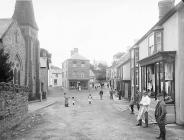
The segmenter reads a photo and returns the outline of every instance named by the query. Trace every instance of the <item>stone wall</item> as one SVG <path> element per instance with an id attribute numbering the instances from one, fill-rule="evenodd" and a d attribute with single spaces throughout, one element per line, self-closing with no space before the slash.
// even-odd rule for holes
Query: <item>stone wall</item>
<path id="1" fill-rule="evenodd" d="M 14 126 L 15 126 L 21 122 L 28 111 L 28 97 L 29 89 L 26 87 L 21 87 L 21 86 L 4 83 L 0 83 L 0 134 L 4 131 L 13 127 Z"/>

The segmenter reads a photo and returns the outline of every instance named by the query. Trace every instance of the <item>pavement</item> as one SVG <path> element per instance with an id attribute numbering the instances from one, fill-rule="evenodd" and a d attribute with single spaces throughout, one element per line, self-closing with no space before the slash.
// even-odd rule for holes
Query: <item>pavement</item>
<path id="1" fill-rule="evenodd" d="M 53 88 L 49 87 L 49 92 L 46 100 L 39 101 L 35 102 L 30 102 L 28 106 L 28 113 L 31 113 L 38 110 L 45 108 L 54 104 L 58 101 L 63 100 L 65 99 L 62 97 L 61 98 L 61 93 L 62 95 L 64 90 L 60 87 Z"/>
<path id="2" fill-rule="evenodd" d="M 59 98 L 59 96 L 61 89 L 57 89 L 53 91 L 53 89 L 51 89 L 51 92 L 57 92 L 56 96 L 48 96 L 47 100 L 45 100 L 41 102 L 30 103 L 28 106 L 28 113 L 33 113 L 35 111 L 40 110 L 49 106 L 53 105 L 59 101 L 64 100 L 64 98 L 62 97 Z M 184 126 L 180 126 L 176 124 L 169 124 L 166 126 L 166 130 L 169 131 L 170 131 L 178 136 L 176 139 L 177 140 L 184 140 Z M 116 97 L 114 97 L 114 103 L 113 105 L 114 109 L 115 109 L 121 112 L 130 109 L 129 106 L 129 102 L 125 99 L 120 100 Z M 151 120 L 153 119 L 149 117 L 149 125 L 153 125 L 151 126 L 156 127 L 158 126 Z M 138 111 L 135 106 L 134 108 L 135 110 L 135 120 L 138 113 Z M 66 92 L 70 92 L 67 90 L 63 90 L 62 93 L 65 91 Z M 87 92 L 93 92 L 93 90 L 91 90 Z M 108 90 L 105 90 L 105 92 L 108 92 Z M 74 92 L 79 92 L 77 91 L 71 91 Z"/>
<path id="3" fill-rule="evenodd" d="M 47 98 L 49 99 L 43 100 L 41 103 L 40 101 L 36 102 L 29 103 L 28 108 L 28 113 L 33 113 L 35 111 L 45 108 L 54 104 L 59 100 L 52 97 Z"/>

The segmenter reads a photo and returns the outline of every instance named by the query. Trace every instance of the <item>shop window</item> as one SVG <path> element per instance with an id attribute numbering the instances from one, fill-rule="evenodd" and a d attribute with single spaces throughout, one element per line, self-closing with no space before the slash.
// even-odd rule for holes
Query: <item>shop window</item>
<path id="1" fill-rule="evenodd" d="M 166 93 L 165 98 L 165 102 L 168 103 L 173 103 L 175 99 L 174 84 L 174 77 L 173 79 L 174 75 L 174 64 L 172 63 L 166 63 L 165 66 L 165 95 Z"/>
<path id="2" fill-rule="evenodd" d="M 174 82 L 174 63 L 169 63 L 157 62 L 157 63 L 149 65 L 142 67 L 141 68 L 141 73 L 142 89 L 146 89 L 147 91 L 151 91 L 151 96 L 155 98 L 156 99 L 157 94 L 164 92 L 165 102 L 168 104 L 174 103 L 175 99 Z"/>

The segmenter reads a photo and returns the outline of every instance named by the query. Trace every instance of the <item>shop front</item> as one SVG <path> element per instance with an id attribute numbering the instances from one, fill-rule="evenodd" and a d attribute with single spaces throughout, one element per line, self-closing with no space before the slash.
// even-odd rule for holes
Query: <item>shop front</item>
<path id="1" fill-rule="evenodd" d="M 145 89 L 148 91 L 150 91 L 150 97 L 152 98 L 152 102 L 150 108 L 150 114 L 154 115 L 154 110 L 157 100 L 157 94 L 162 93 L 164 94 L 164 99 L 167 106 L 167 110 L 168 114 L 167 115 L 168 123 L 174 123 L 175 121 L 175 58 L 176 52 L 174 51 L 165 51 L 163 52 L 159 52 L 149 57 L 143 59 L 139 61 L 139 63 L 141 67 L 141 90 Z M 153 118 L 155 117 L 153 116 L 152 116 Z"/>
<path id="2" fill-rule="evenodd" d="M 79 86 L 81 86 L 81 89 L 88 89 L 88 80 L 69 80 L 69 88 L 70 90 L 79 89 Z"/>

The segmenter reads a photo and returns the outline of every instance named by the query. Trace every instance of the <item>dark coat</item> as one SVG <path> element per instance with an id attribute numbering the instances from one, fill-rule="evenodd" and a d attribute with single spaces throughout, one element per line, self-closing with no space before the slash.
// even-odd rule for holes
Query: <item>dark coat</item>
<path id="1" fill-rule="evenodd" d="M 98 93 L 101 95 L 103 95 L 103 91 L 102 90 Z"/>
<path id="2" fill-rule="evenodd" d="M 155 109 L 155 118 L 159 126 L 160 125 L 166 125 L 166 116 L 167 112 L 166 109 L 166 105 L 164 101 L 162 100 L 163 101 L 159 101 L 156 106 Z"/>
<path id="3" fill-rule="evenodd" d="M 135 103 L 138 104 L 139 104 L 142 98 L 142 96 L 141 92 L 139 92 L 135 94 Z"/>

